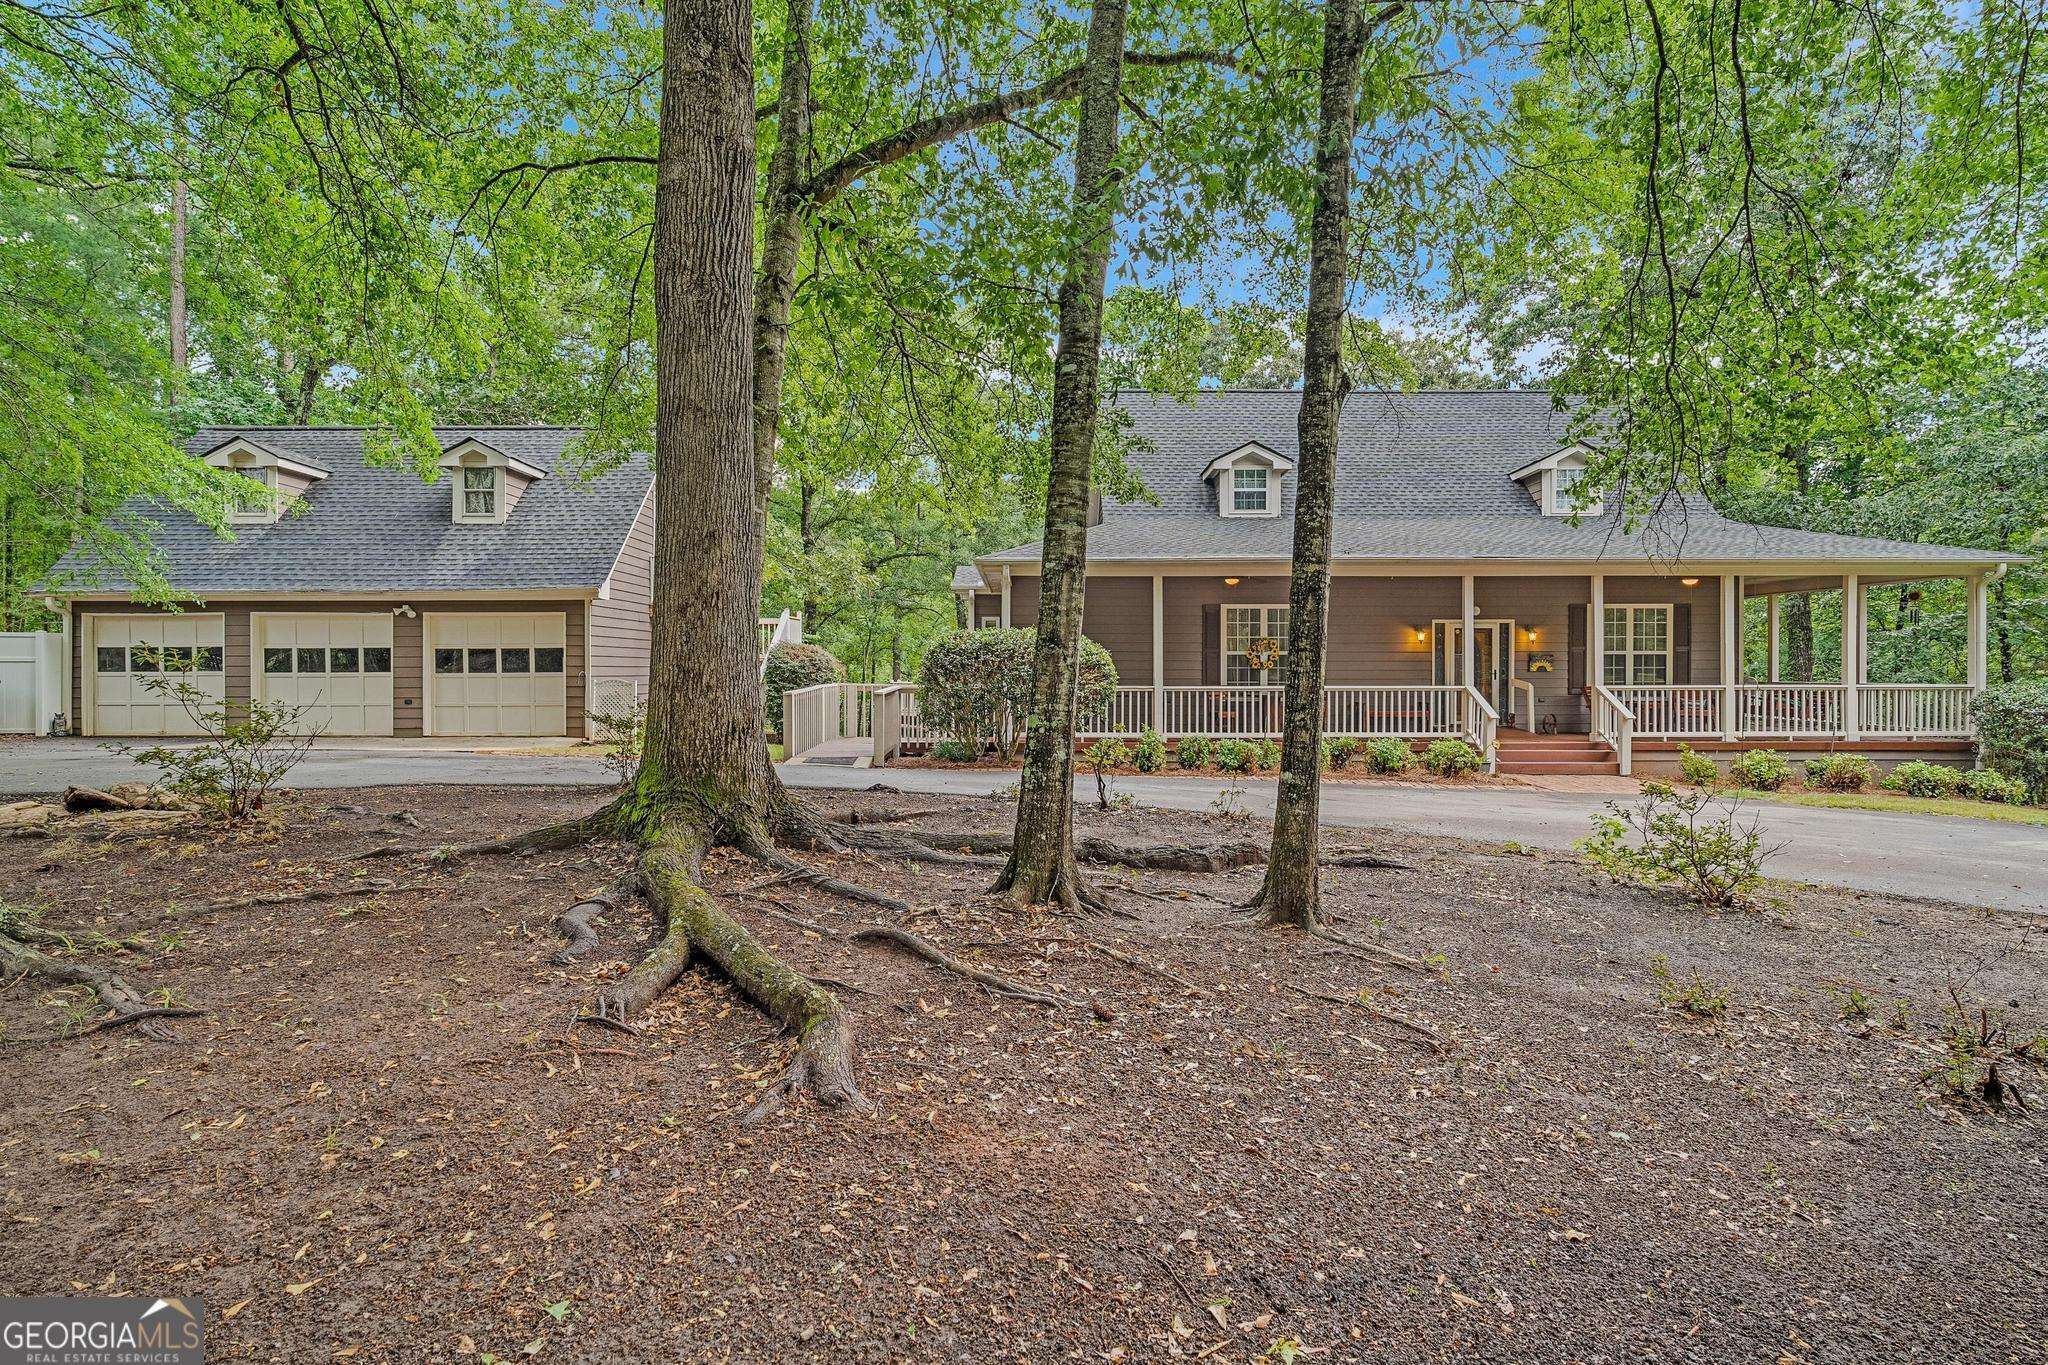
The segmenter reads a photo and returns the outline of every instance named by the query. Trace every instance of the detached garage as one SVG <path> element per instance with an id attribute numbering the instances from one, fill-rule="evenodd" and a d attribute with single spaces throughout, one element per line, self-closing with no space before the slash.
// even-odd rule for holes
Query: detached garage
<path id="1" fill-rule="evenodd" d="M 567 616 L 561 612 L 427 614 L 426 623 L 427 656 L 432 665 L 427 681 L 427 734 L 448 736 L 549 735 L 565 733 L 567 710 Z"/>

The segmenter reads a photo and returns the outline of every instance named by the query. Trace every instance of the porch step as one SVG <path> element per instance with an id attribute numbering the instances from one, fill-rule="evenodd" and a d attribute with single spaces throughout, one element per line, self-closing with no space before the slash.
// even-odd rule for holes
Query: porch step
<path id="1" fill-rule="evenodd" d="M 1498 772 L 1509 775 L 1619 775 L 1618 758 L 1610 747 L 1582 735 L 1555 735 L 1545 736 L 1516 734 L 1511 736 L 1504 735 L 1498 739 Z"/>
<path id="2" fill-rule="evenodd" d="M 1619 776 L 1619 761 L 1610 756 L 1604 760 L 1531 760 L 1513 761 L 1503 757 L 1498 764 L 1498 772 L 1503 775 L 1578 775 L 1593 776 L 1598 775 Z"/>

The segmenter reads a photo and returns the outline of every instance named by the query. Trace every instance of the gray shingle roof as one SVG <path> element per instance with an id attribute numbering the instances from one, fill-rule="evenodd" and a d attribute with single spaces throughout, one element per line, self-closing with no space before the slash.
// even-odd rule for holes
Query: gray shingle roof
<path id="1" fill-rule="evenodd" d="M 972 564 L 964 564 L 956 567 L 951 582 L 952 590 L 956 592 L 972 590 L 977 592 L 986 590 L 986 585 L 978 569 Z"/>
<path id="2" fill-rule="evenodd" d="M 1547 516 L 1511 472 L 1570 440 L 1571 417 L 1544 391 L 1442 391 L 1395 394 L 1359 390 L 1347 399 L 1340 421 L 1334 557 L 1340 560 L 1484 560 L 1652 562 L 1912 561 L 1967 565 L 2010 561 L 2011 554 L 1758 526 L 1728 519 L 1698 495 L 1669 498 L 1659 515 L 1630 531 L 1613 515 L 1571 520 Z M 1295 473 L 1281 478 L 1279 517 L 1220 517 L 1202 471 L 1217 457 L 1254 441 L 1291 460 L 1296 459 L 1299 391 L 1205 390 L 1192 400 L 1135 392 L 1116 398 L 1139 441 L 1129 458 L 1159 505 L 1106 500 L 1102 523 L 1089 531 L 1089 560 L 1289 559 L 1292 550 Z M 983 557 L 985 562 L 1035 562 L 1036 543 Z"/>
<path id="3" fill-rule="evenodd" d="M 454 524 L 447 478 L 428 485 L 409 467 L 368 465 L 364 459 L 364 428 L 203 428 L 186 443 L 195 456 L 241 434 L 286 457 L 329 471 L 305 496 L 306 510 L 271 525 L 237 525 L 232 540 L 222 540 L 186 512 L 141 505 L 122 509 L 148 519 L 171 588 L 181 593 L 268 592 L 394 592 L 597 588 L 608 575 L 652 483 L 651 465 L 641 456 L 586 481 L 562 457 L 580 433 L 574 429 L 541 427 L 441 428 L 435 434 L 443 448 L 470 436 L 548 473 L 527 487 L 503 524 Z M 134 585 L 74 550 L 50 574 L 53 591 L 126 590 Z"/>

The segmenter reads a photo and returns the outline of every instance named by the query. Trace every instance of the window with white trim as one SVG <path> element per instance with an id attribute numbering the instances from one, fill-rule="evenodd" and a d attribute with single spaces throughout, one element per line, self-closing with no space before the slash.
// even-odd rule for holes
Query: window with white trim
<path id="1" fill-rule="evenodd" d="M 1226 685 L 1245 686 L 1279 685 L 1283 682 L 1288 648 L 1289 609 L 1286 605 L 1248 606 L 1226 605 L 1222 607 L 1223 680 Z M 1269 654 L 1274 657 L 1271 666 L 1262 669 L 1253 665 Z M 1260 648 L 1269 640 L 1277 649 Z"/>
<path id="2" fill-rule="evenodd" d="M 461 508 L 460 519 L 466 521 L 497 521 L 501 487 L 501 471 L 494 467 L 465 467 L 460 470 Z"/>
<path id="3" fill-rule="evenodd" d="M 1670 683 L 1672 668 L 1672 606 L 1668 604 L 1605 606 L 1603 616 L 1603 646 L 1602 679 L 1606 685 L 1662 685 Z"/>
<path id="4" fill-rule="evenodd" d="M 1546 474 L 1546 515 L 1562 517 L 1576 515 L 1583 517 L 1599 516 L 1603 510 L 1602 501 L 1596 496 L 1589 496 L 1584 506 L 1579 506 L 1580 488 L 1585 481 L 1586 470 L 1583 466 L 1559 465 Z"/>
<path id="5" fill-rule="evenodd" d="M 266 466 L 235 470 L 241 481 L 235 485 L 228 511 L 228 522 L 238 524 L 268 524 L 277 521 L 277 468 Z"/>
<path id="6" fill-rule="evenodd" d="M 1269 511 L 1270 471 L 1262 467 L 1243 467 L 1232 470 L 1231 505 L 1233 511 L 1240 514 L 1259 514 Z"/>

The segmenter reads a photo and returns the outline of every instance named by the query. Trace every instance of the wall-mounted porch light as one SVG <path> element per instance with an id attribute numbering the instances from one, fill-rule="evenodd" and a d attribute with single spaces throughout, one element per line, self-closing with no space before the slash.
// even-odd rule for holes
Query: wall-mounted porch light
<path id="1" fill-rule="evenodd" d="M 1427 637 L 1427 632 L 1420 628 L 1415 628 L 1413 632 L 1415 643 L 1422 643 L 1426 641 Z"/>

